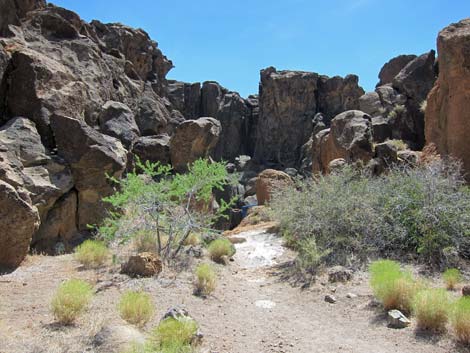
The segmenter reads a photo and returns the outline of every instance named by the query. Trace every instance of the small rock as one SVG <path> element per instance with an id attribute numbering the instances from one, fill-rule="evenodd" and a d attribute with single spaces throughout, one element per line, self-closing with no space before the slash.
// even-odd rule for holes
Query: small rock
<path id="1" fill-rule="evenodd" d="M 390 310 L 388 313 L 387 317 L 388 321 L 388 326 L 392 328 L 396 328 L 399 329 L 408 327 L 411 323 L 411 322 L 403 313 L 398 310 Z"/>
<path id="2" fill-rule="evenodd" d="M 333 283 L 338 282 L 346 282 L 352 279 L 352 275 L 353 275 L 352 271 L 342 266 L 336 266 L 329 269 L 328 274 L 328 278 L 329 282 Z"/>
<path id="3" fill-rule="evenodd" d="M 326 295 L 324 299 L 327 302 L 333 304 L 337 302 L 337 300 L 335 296 L 331 295 Z"/>
<path id="4" fill-rule="evenodd" d="M 155 255 L 148 252 L 144 252 L 137 255 L 131 256 L 127 262 L 123 264 L 121 268 L 121 272 L 128 275 L 132 277 L 150 277 L 154 276 L 158 274 L 162 271 L 162 261 Z"/>
<path id="5" fill-rule="evenodd" d="M 186 254 L 195 258 L 202 258 L 204 254 L 204 250 L 203 250 L 202 246 L 198 245 L 194 246 L 189 246 L 186 250 Z"/>
<path id="6" fill-rule="evenodd" d="M 465 296 L 470 296 L 470 285 L 465 285 L 464 287 L 463 285 L 462 291 L 462 295 Z"/>
<path id="7" fill-rule="evenodd" d="M 358 295 L 353 293 L 347 293 L 346 297 L 350 299 L 353 299 L 358 297 Z"/>

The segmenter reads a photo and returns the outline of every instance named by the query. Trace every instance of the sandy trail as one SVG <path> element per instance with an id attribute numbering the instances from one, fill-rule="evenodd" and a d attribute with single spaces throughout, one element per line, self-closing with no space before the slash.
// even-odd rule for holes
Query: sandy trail
<path id="1" fill-rule="evenodd" d="M 292 259 L 294 254 L 283 248 L 281 239 L 261 231 L 251 231 L 236 235 L 248 240 L 244 243 L 236 245 L 238 252 L 229 266 L 218 266 L 218 286 L 213 296 L 203 299 L 193 295 L 193 278 L 191 272 L 184 272 L 176 276 L 164 275 L 156 279 L 130 279 L 108 269 L 98 271 L 83 271 L 70 255 L 54 257 L 39 257 L 21 267 L 12 274 L 0 277 L 0 353 L 109 353 L 122 351 L 112 345 L 98 345 L 94 335 L 102 329 L 114 325 L 127 325 L 119 317 L 116 308 L 121 293 L 127 289 L 143 289 L 153 296 L 156 308 L 155 318 L 143 329 L 143 334 L 157 325 L 160 318 L 168 308 L 177 305 L 184 305 L 199 323 L 205 336 L 200 351 L 204 353 L 388 353 L 396 352 L 437 353 L 460 352 L 448 333 L 433 339 L 417 335 L 413 326 L 403 330 L 388 329 L 382 311 L 369 305 L 372 297 L 365 274 L 356 274 L 350 283 L 337 285 L 327 284 L 325 278 L 321 278 L 306 291 L 290 285 L 279 276 L 276 266 Z M 50 300 L 57 285 L 63 280 L 71 277 L 80 277 L 98 284 L 111 281 L 113 285 L 97 293 L 90 309 L 74 326 L 67 328 L 57 327 L 49 310 Z M 334 293 L 338 300 L 336 304 L 329 304 L 324 301 L 324 295 Z M 349 292 L 358 296 L 353 299 L 346 298 Z"/>

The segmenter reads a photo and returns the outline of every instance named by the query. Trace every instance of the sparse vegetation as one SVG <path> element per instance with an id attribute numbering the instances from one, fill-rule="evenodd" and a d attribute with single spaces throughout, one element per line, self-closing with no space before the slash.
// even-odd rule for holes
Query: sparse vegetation
<path id="1" fill-rule="evenodd" d="M 426 113 L 425 112 L 427 108 L 427 100 L 423 100 L 420 105 L 420 110 L 422 113 Z"/>
<path id="2" fill-rule="evenodd" d="M 223 163 L 210 162 L 206 160 L 196 160 L 189 168 L 188 173 L 171 175 L 171 167 L 149 162 L 143 163 L 137 158 L 137 170 L 127 174 L 126 178 L 122 180 L 111 179 L 119 185 L 119 191 L 104 200 L 112 206 L 114 210 L 98 229 L 100 236 L 109 240 L 118 240 L 123 243 L 131 239 L 136 239 L 136 248 L 141 249 L 148 249 L 158 254 L 160 258 L 168 263 L 176 258 L 185 244 L 196 241 L 193 235 L 206 231 L 224 214 L 231 204 L 220 200 L 219 208 L 214 212 L 209 206 L 212 201 L 212 193 L 215 188 L 221 190 L 230 180 Z"/>
<path id="3" fill-rule="evenodd" d="M 155 349 L 155 352 L 174 353 L 182 353 L 191 352 L 191 345 L 199 327 L 196 322 L 190 318 L 178 320 L 171 318 L 167 318 L 161 322 L 153 331 L 149 339 L 149 345 Z"/>
<path id="4" fill-rule="evenodd" d="M 93 293 L 91 285 L 82 280 L 76 279 L 71 279 L 61 284 L 58 288 L 51 302 L 51 309 L 54 316 L 57 321 L 62 324 L 67 325 L 71 324 L 84 312 L 92 297 Z"/>
<path id="5" fill-rule="evenodd" d="M 388 113 L 388 117 L 392 119 L 400 118 L 403 114 L 405 114 L 407 110 L 405 106 L 400 104 L 395 106 L 394 106 L 392 110 Z"/>
<path id="6" fill-rule="evenodd" d="M 200 235 L 196 233 L 191 233 L 187 238 L 185 242 L 185 245 L 197 246 L 198 245 L 201 243 L 201 237 Z"/>
<path id="7" fill-rule="evenodd" d="M 154 306 L 150 295 L 146 293 L 138 291 L 128 291 L 121 295 L 120 301 L 118 307 L 121 318 L 130 323 L 138 326 L 142 326 L 146 324 L 153 316 L 154 312 Z"/>
<path id="8" fill-rule="evenodd" d="M 407 313 L 411 312 L 412 304 L 412 300 L 421 286 L 412 276 L 410 273 L 402 271 L 399 264 L 397 262 L 389 260 L 381 260 L 372 263 L 369 268 L 371 277 L 370 283 L 375 295 L 381 302 L 386 310 L 397 309 Z"/>
<path id="9" fill-rule="evenodd" d="M 442 276 L 448 290 L 454 290 L 456 286 L 457 285 L 461 282 L 462 278 L 462 276 L 459 270 L 454 268 L 450 269 L 448 269 L 444 272 Z"/>
<path id="10" fill-rule="evenodd" d="M 75 258 L 82 264 L 87 268 L 97 268 L 101 266 L 106 262 L 109 257 L 109 250 L 103 242 L 96 240 L 86 240 L 80 245 L 76 248 L 75 253 Z"/>
<path id="11" fill-rule="evenodd" d="M 449 318 L 450 300 L 447 292 L 443 289 L 437 289 L 427 289 L 419 291 L 413 299 L 413 312 L 416 317 L 418 328 L 424 330 L 435 332 L 442 332 L 445 328 Z"/>
<path id="12" fill-rule="evenodd" d="M 458 341 L 465 345 L 470 345 L 470 297 L 462 297 L 452 305 L 451 318 L 451 324 Z"/>
<path id="13" fill-rule="evenodd" d="M 298 181 L 295 186 L 285 188 L 277 192 L 273 197 L 270 204 L 274 218 L 280 221 L 281 231 L 288 245 L 302 253 L 304 248 L 315 249 L 313 254 L 311 250 L 300 261 L 302 268 L 312 270 L 322 264 L 331 265 L 360 265 L 367 262 L 368 258 L 400 258 L 411 255 L 416 259 L 431 265 L 439 265 L 443 257 L 443 250 L 448 247 L 455 247 L 462 257 L 470 253 L 470 243 L 467 239 L 470 234 L 470 193 L 461 176 L 459 164 L 452 161 L 444 161 L 435 159 L 414 168 L 396 168 L 379 177 L 372 177 L 364 170 L 349 166 L 336 173 L 318 177 L 314 180 Z"/>
<path id="14" fill-rule="evenodd" d="M 209 264 L 204 263 L 197 266 L 195 273 L 196 278 L 194 283 L 195 289 L 195 294 L 204 296 L 209 295 L 215 290 L 217 278 L 216 277 L 216 273 L 213 267 Z"/>
<path id="15" fill-rule="evenodd" d="M 211 242 L 208 247 L 208 251 L 211 259 L 215 262 L 219 263 L 223 263 L 223 257 L 232 257 L 235 253 L 235 248 L 228 238 L 220 238 Z"/>
<path id="16" fill-rule="evenodd" d="M 402 151 L 407 149 L 408 147 L 408 145 L 402 140 L 397 139 L 393 139 L 391 140 L 387 140 L 387 142 L 391 143 L 398 151 Z"/>

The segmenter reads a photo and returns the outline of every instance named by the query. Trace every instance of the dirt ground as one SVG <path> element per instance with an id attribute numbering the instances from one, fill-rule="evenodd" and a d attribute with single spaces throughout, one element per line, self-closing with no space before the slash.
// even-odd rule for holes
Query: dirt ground
<path id="1" fill-rule="evenodd" d="M 199 323 L 204 337 L 200 353 L 343 353 L 347 352 L 362 353 L 420 352 L 433 353 L 468 352 L 455 344 L 450 333 L 432 337 L 417 333 L 414 326 L 399 330 L 388 328 L 383 311 L 374 302 L 365 273 L 356 273 L 352 281 L 345 284 L 328 284 L 325 277 L 306 289 L 292 286 L 280 276 L 279 264 L 288 263 L 294 255 L 284 250 L 276 238 L 251 233 L 244 235 L 249 239 L 248 243 L 238 245 L 237 255 L 228 266 L 218 266 L 218 286 L 213 296 L 203 299 L 192 295 L 192 275 L 188 270 L 178 274 L 166 272 L 156 279 L 131 279 L 118 273 L 117 268 L 111 266 L 99 271 L 85 270 L 69 255 L 54 257 L 32 256 L 16 272 L 0 277 L 0 353 L 46 353 L 119 352 L 131 341 L 142 341 L 146 333 L 154 327 L 168 308 L 182 304 Z M 49 309 L 49 303 L 58 284 L 68 278 L 82 278 L 94 283 L 97 291 L 91 307 L 74 326 L 64 327 L 56 325 Z M 152 294 L 156 307 L 156 316 L 141 332 L 121 320 L 116 309 L 120 294 L 127 289 L 142 289 Z M 329 304 L 323 299 L 328 293 L 337 297 L 337 303 Z M 347 297 L 348 292 L 358 296 L 352 299 Z"/>

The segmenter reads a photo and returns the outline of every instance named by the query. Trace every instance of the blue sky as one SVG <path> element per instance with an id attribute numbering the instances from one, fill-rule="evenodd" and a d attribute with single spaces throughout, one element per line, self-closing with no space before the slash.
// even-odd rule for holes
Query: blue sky
<path id="1" fill-rule="evenodd" d="M 284 69 L 312 71 L 331 76 L 352 73 L 359 75 L 361 85 L 368 91 L 374 89 L 380 67 L 391 58 L 400 54 L 420 54 L 434 48 L 438 31 L 450 23 L 470 16 L 470 0 L 284 0 L 196 0 L 55 0 L 55 4 L 73 10 L 86 20 L 98 19 L 103 22 L 120 22 L 146 30 L 152 38 L 157 41 L 164 54 L 173 61 L 175 68 L 168 74 L 168 78 L 191 82 L 215 80 L 231 90 L 238 91 L 244 96 L 258 91 L 259 70 L 269 66 Z"/>

